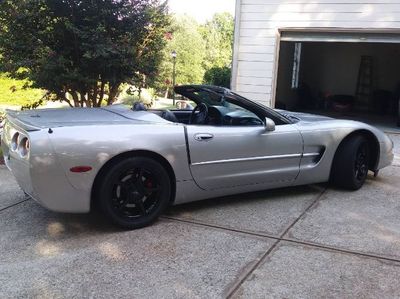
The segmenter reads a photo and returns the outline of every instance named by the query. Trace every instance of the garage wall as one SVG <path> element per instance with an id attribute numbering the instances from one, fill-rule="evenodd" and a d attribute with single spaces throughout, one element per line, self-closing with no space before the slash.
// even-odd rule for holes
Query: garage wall
<path id="1" fill-rule="evenodd" d="M 312 86 L 318 86 L 320 91 L 329 92 L 333 94 L 343 94 L 354 95 L 356 88 L 361 55 L 373 56 L 374 65 L 373 70 L 375 88 L 383 89 L 393 91 L 400 82 L 400 47 L 396 44 L 371 44 L 367 43 L 351 44 L 325 43 L 303 43 L 303 59 L 302 80 Z M 315 90 L 315 93 L 319 91 Z"/>
<path id="2" fill-rule="evenodd" d="M 300 82 L 307 83 L 316 98 L 321 93 L 355 95 L 359 69 L 362 55 L 371 56 L 373 59 L 373 65 L 374 89 L 382 89 L 394 92 L 400 83 L 400 45 L 388 43 L 384 44 L 372 43 L 346 43 L 304 42 L 302 48 L 302 55 L 300 71 Z M 281 102 L 285 104 L 287 109 L 294 109 L 297 104 L 297 95 L 291 88 L 291 80 L 293 64 L 294 42 L 282 42 L 280 47 L 279 64 L 276 96 L 275 103 Z"/>
<path id="3" fill-rule="evenodd" d="M 400 29 L 400 0 L 314 0 L 310 1 L 300 0 L 237 0 L 236 12 L 235 37 L 232 83 L 232 89 L 247 97 L 258 101 L 264 104 L 271 105 L 274 91 L 273 84 L 274 75 L 277 70 L 275 62 L 278 50 L 277 46 L 278 34 L 278 29 L 299 28 L 324 28 L 385 29 Z"/>

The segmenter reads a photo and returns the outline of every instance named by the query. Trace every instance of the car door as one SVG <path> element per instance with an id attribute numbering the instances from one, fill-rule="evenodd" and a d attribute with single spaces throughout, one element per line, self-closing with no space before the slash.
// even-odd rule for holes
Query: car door
<path id="1" fill-rule="evenodd" d="M 190 167 L 194 179 L 201 188 L 209 190 L 256 184 L 272 184 L 285 181 L 289 183 L 295 180 L 299 172 L 299 168 L 303 147 L 303 142 L 300 133 L 293 124 L 275 126 L 275 131 L 266 131 L 263 126 L 226 126 L 190 125 L 186 127 L 190 157 Z"/>

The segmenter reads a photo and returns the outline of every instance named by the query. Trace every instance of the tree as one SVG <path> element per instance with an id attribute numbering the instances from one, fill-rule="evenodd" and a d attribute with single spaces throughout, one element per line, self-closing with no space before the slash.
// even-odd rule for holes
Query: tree
<path id="1" fill-rule="evenodd" d="M 212 85 L 220 86 L 228 88 L 230 88 L 231 73 L 231 69 L 232 68 L 224 66 L 226 67 L 213 67 L 206 71 L 204 77 L 204 83 Z"/>
<path id="2" fill-rule="evenodd" d="M 114 102 L 118 94 L 121 84 L 125 82 L 134 83 L 140 82 L 140 88 L 155 79 L 162 57 L 162 50 L 165 45 L 164 35 L 170 19 L 166 13 L 166 4 L 161 4 L 156 0 L 112 0 L 92 1 L 70 0 L 3 0 L 0 4 L 0 59 L 2 69 L 15 76 L 26 78 L 33 82 L 33 87 L 48 90 L 50 99 L 65 101 L 71 106 L 100 106 L 103 102 L 110 104 Z"/>
<path id="3" fill-rule="evenodd" d="M 228 13 L 218 13 L 213 16 L 213 18 L 200 28 L 204 40 L 206 55 L 207 59 L 204 60 L 203 65 L 204 69 L 207 71 L 213 68 L 217 67 L 221 68 L 230 67 L 232 59 L 234 32 L 234 19 L 232 15 Z"/>
<path id="4" fill-rule="evenodd" d="M 167 85 L 168 81 L 171 85 L 173 72 L 173 61 L 171 55 L 172 50 L 177 52 L 176 65 L 176 84 L 193 84 L 202 82 L 204 74 L 203 61 L 205 57 L 205 50 L 204 41 L 199 31 L 199 26 L 195 20 L 187 16 L 174 17 L 172 23 L 169 29 L 169 41 L 162 56 L 164 56 L 157 88 L 159 90 Z"/>

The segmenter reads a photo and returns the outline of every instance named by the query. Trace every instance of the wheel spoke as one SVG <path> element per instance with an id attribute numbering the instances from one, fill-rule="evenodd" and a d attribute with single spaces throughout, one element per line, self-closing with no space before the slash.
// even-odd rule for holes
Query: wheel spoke
<path id="1" fill-rule="evenodd" d="M 147 212 L 145 208 L 142 200 L 140 199 L 138 200 L 136 200 L 135 203 L 136 206 L 139 210 L 143 216 L 147 214 Z"/>
<path id="2" fill-rule="evenodd" d="M 365 177 L 368 172 L 368 167 L 366 161 L 367 157 L 367 153 L 365 148 L 360 148 L 358 151 L 356 158 L 355 165 L 355 175 L 356 179 L 361 180 Z"/>
<path id="3" fill-rule="evenodd" d="M 127 202 L 127 198 L 123 199 L 125 198 L 115 198 L 114 200 L 113 198 L 114 205 L 117 209 L 121 210 L 126 206 Z"/>
<path id="4" fill-rule="evenodd" d="M 140 176 L 136 182 L 135 183 L 135 187 L 138 192 L 142 195 L 144 196 L 148 196 L 157 191 L 158 191 L 158 186 L 154 185 L 153 180 L 147 176 L 145 174 L 143 170 L 141 170 L 140 175 Z"/>
<path id="5" fill-rule="evenodd" d="M 114 184 L 112 203 L 114 210 L 123 217 L 135 218 L 146 217 L 152 212 L 157 205 L 159 199 L 158 194 L 160 188 L 157 177 L 152 171 L 141 167 L 135 167 L 121 174 Z"/>
<path id="6" fill-rule="evenodd" d="M 153 193 L 158 191 L 159 190 L 158 186 L 154 187 L 146 187 L 144 188 L 146 192 L 146 195 L 151 195 Z"/>
<path id="7" fill-rule="evenodd" d="M 132 190 L 133 187 L 134 189 L 134 185 L 133 176 L 125 180 L 120 180 L 117 185 L 118 185 L 123 189 L 128 192 Z"/>
<path id="8" fill-rule="evenodd" d="M 147 195 L 146 193 L 145 186 L 144 186 L 142 181 L 140 180 L 139 180 L 135 182 L 135 187 L 138 193 L 143 196 L 143 197 Z"/>
<path id="9" fill-rule="evenodd" d="M 148 196 L 155 192 L 159 190 L 159 187 L 157 186 L 153 186 L 153 183 L 144 181 L 146 182 L 141 182 L 140 186 L 141 190 L 143 190 L 145 196 Z"/>
<path id="10" fill-rule="evenodd" d="M 135 180 L 133 180 L 134 183 L 139 182 L 142 180 L 144 173 L 142 168 L 138 168 L 136 169 L 135 170 Z"/>
<path id="11" fill-rule="evenodd" d="M 124 190 L 122 191 L 127 192 L 129 190 L 130 186 L 130 184 L 128 182 L 120 181 L 117 186 L 119 186 L 121 190 Z"/>

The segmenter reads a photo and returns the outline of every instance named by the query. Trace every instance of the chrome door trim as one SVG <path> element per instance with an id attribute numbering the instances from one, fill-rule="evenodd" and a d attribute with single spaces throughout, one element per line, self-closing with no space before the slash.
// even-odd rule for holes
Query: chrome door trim
<path id="1" fill-rule="evenodd" d="M 244 158 L 230 159 L 222 160 L 210 161 L 194 163 L 190 164 L 193 166 L 207 165 L 218 164 L 222 164 L 235 162 L 239 162 L 260 161 L 266 160 L 281 159 L 289 158 L 308 157 L 313 157 L 318 156 L 321 154 L 319 153 L 307 153 L 303 154 L 294 154 L 278 155 L 270 156 L 256 157 Z"/>
<path id="2" fill-rule="evenodd" d="M 254 157 L 246 158 L 228 159 L 224 160 L 210 161 L 194 163 L 190 164 L 193 166 L 207 165 L 216 164 L 221 164 L 237 162 L 261 161 L 266 160 L 280 159 L 293 158 L 298 158 L 303 156 L 301 153 L 300 154 L 296 154 L 276 155 L 272 156 Z"/>

